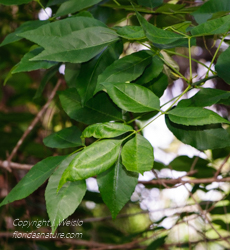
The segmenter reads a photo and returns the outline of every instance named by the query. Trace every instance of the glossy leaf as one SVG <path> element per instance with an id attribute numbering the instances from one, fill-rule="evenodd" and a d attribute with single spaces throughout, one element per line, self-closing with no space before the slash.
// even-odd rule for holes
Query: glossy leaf
<path id="1" fill-rule="evenodd" d="M 69 0 L 49 0 L 47 4 L 46 5 L 47 7 L 50 6 L 58 4 L 61 4 Z"/>
<path id="2" fill-rule="evenodd" d="M 57 62 L 45 61 L 30 61 L 33 57 L 37 55 L 43 51 L 43 48 L 37 48 L 33 50 L 26 53 L 19 63 L 15 66 L 13 72 L 12 70 L 12 74 L 16 73 L 23 72 L 31 71 L 41 69 L 48 69 L 53 66 L 57 64 Z"/>
<path id="3" fill-rule="evenodd" d="M 104 140 L 102 141 L 96 142 L 92 144 L 79 153 L 71 162 L 67 168 L 64 172 L 59 183 L 58 190 L 68 181 L 74 181 L 83 180 L 90 177 L 97 175 L 105 171 L 111 167 L 117 160 L 120 150 L 120 146 L 122 141 L 116 140 Z"/>
<path id="4" fill-rule="evenodd" d="M 168 236 L 164 236 L 160 237 L 155 240 L 149 245 L 148 246 L 146 249 L 147 250 L 156 250 L 158 249 L 164 244 L 167 237 Z"/>
<path id="5" fill-rule="evenodd" d="M 54 233 L 59 224 L 65 219 L 69 216 L 74 213 L 74 212 L 81 202 L 85 194 L 86 190 L 86 185 L 85 181 L 67 182 L 57 194 L 57 188 L 62 175 L 64 171 L 71 161 L 76 155 L 75 154 L 68 157 L 62 161 L 57 170 L 53 173 L 49 179 L 46 189 L 45 194 L 46 203 L 46 207 L 52 227 L 52 233 Z"/>
<path id="6" fill-rule="evenodd" d="M 154 162 L 153 149 L 153 148 L 149 142 L 149 141 L 139 134 L 136 134 L 136 136 L 130 140 L 124 145 L 121 153 L 123 166 L 124 165 L 125 166 L 127 170 L 137 172 L 142 174 L 146 171 L 152 170 Z"/>
<path id="7" fill-rule="evenodd" d="M 83 144 L 80 137 L 81 137 L 81 132 L 77 127 L 73 126 L 72 127 L 66 128 L 63 129 L 46 137 L 43 141 L 44 143 L 47 147 L 56 148 L 65 148 L 82 146 Z"/>
<path id="8" fill-rule="evenodd" d="M 158 77 L 163 70 L 163 62 L 158 56 L 154 56 L 153 58 L 152 56 L 152 61 L 150 65 L 146 67 L 145 71 L 144 72 L 135 82 L 136 84 L 140 84 L 142 85 L 149 82 L 154 78 Z"/>
<path id="9" fill-rule="evenodd" d="M 43 90 L 44 90 L 46 85 L 50 80 L 51 78 L 55 76 L 55 75 L 58 71 L 60 66 L 61 66 L 59 62 L 58 64 L 54 64 L 56 65 L 54 66 L 48 70 L 47 69 L 46 73 L 42 79 L 38 88 L 34 97 L 34 99 L 39 98 L 42 94 Z"/>
<path id="10" fill-rule="evenodd" d="M 103 0 L 78 0 L 77 4 L 76 5 L 76 0 L 71 0 L 63 2 L 57 11 L 56 15 L 54 16 L 61 16 L 77 12 L 83 9 L 85 9 L 102 1 Z"/>
<path id="11" fill-rule="evenodd" d="M 163 73 L 161 73 L 158 77 L 151 80 L 151 81 L 144 85 L 144 87 L 145 87 L 152 91 L 157 97 L 161 97 L 168 86 L 169 82 L 168 81 L 168 77 Z"/>
<path id="12" fill-rule="evenodd" d="M 215 66 L 215 68 L 217 72 L 219 77 L 223 79 L 226 83 L 230 84 L 230 74 L 229 70 L 230 56 L 230 47 L 223 52 L 222 52 L 218 58 L 217 62 Z"/>
<path id="13" fill-rule="evenodd" d="M 159 6 L 163 4 L 163 0 L 137 0 L 138 4 L 146 7 L 154 8 Z"/>
<path id="14" fill-rule="evenodd" d="M 106 123 L 102 123 L 94 124 L 89 126 L 83 131 L 82 136 L 84 138 L 94 137 L 95 138 L 111 138 L 116 137 L 130 131 L 133 131 L 133 128 L 130 126 L 122 123 L 108 122 Z"/>
<path id="15" fill-rule="evenodd" d="M 208 36 L 218 34 L 223 34 L 230 30 L 230 17 L 229 15 L 227 16 L 216 19 L 208 21 L 195 27 L 191 30 L 191 34 L 194 36 Z"/>
<path id="16" fill-rule="evenodd" d="M 209 88 L 202 88 L 199 92 L 192 97 L 188 99 L 181 100 L 178 104 L 177 107 L 201 107 L 210 106 L 214 104 L 221 103 L 226 100 L 230 99 L 230 92 L 222 90 Z"/>
<path id="17" fill-rule="evenodd" d="M 80 96 L 82 105 L 84 106 L 87 101 L 91 98 L 92 98 L 97 84 L 97 80 L 99 75 L 105 71 L 108 66 L 112 64 L 115 60 L 117 60 L 122 52 L 123 48 L 122 44 L 120 42 L 116 42 L 109 45 L 108 46 L 103 52 L 94 58 L 90 61 L 82 64 L 81 66 L 79 75 L 76 78 L 75 82 L 75 86 Z"/>
<path id="18" fill-rule="evenodd" d="M 194 17 L 197 23 L 202 24 L 200 23 L 205 23 L 208 19 L 212 18 L 213 14 L 219 12 L 229 12 L 230 10 L 230 2 L 225 0 L 209 0 L 203 4 L 194 12 L 192 14 Z"/>
<path id="19" fill-rule="evenodd" d="M 64 76 L 67 84 L 69 88 L 76 88 L 77 77 L 79 76 L 81 68 L 81 64 L 67 63 L 65 65 L 65 74 Z"/>
<path id="20" fill-rule="evenodd" d="M 101 22 L 95 19 L 87 17 L 73 17 L 44 25 L 34 30 L 29 31 L 21 33 L 18 35 L 36 43 L 44 48 L 45 50 L 37 56 L 36 56 L 31 60 L 46 60 L 62 62 L 66 62 L 79 63 L 87 61 L 94 57 L 104 49 L 108 44 L 117 40 L 118 38 L 115 32 L 108 28 Z"/>
<path id="21" fill-rule="evenodd" d="M 103 93 L 99 93 L 87 102 L 84 107 L 82 107 L 80 98 L 76 89 L 71 88 L 61 92 L 59 95 L 62 106 L 64 110 L 72 119 L 88 124 L 111 121 L 122 121 L 122 115 L 121 111 L 109 98 L 107 94 Z"/>
<path id="22" fill-rule="evenodd" d="M 182 155 L 177 157 L 172 161 L 169 164 L 170 169 L 172 169 L 178 171 L 184 171 L 188 172 L 192 169 L 198 171 L 192 175 L 193 177 L 198 178 L 206 178 L 214 176 L 216 170 L 212 167 L 210 167 L 207 165 L 211 163 L 210 162 L 197 156 L 195 156 L 192 158 L 185 156 Z"/>
<path id="23" fill-rule="evenodd" d="M 204 125 L 208 124 L 225 123 L 230 124 L 230 122 L 227 120 L 223 118 L 216 113 L 210 110 L 201 108 L 202 107 L 176 107 L 168 112 L 169 118 L 172 122 L 179 124 L 186 125 Z"/>
<path id="24" fill-rule="evenodd" d="M 146 37 L 144 31 L 141 26 L 124 26 L 122 27 L 116 27 L 117 34 L 123 38 L 127 39 L 128 40 L 141 40 L 145 38 Z"/>
<path id="25" fill-rule="evenodd" d="M 0 4 L 9 5 L 16 5 L 25 4 L 30 2 L 33 0 L 0 0 Z"/>
<path id="26" fill-rule="evenodd" d="M 18 41 L 22 39 L 22 38 L 17 35 L 26 31 L 33 30 L 45 24 L 47 24 L 50 22 L 48 21 L 40 21 L 36 20 L 34 21 L 29 21 L 24 23 L 13 32 L 6 36 L 2 43 L 1 42 L 0 46 L 2 46 Z M 8 0 L 5 1 L 9 2 Z"/>
<path id="27" fill-rule="evenodd" d="M 144 50 L 143 50 L 124 57 L 116 61 L 108 67 L 107 68 L 98 78 L 98 88 L 97 86 L 96 92 L 100 90 L 101 90 L 101 86 L 99 84 L 105 82 L 112 82 L 116 83 L 130 81 L 130 82 L 134 80 L 140 76 L 144 71 L 147 65 L 151 63 L 152 55 L 148 52 Z"/>
<path id="28" fill-rule="evenodd" d="M 102 198 L 105 203 L 109 209 L 112 215 L 112 218 L 115 219 L 117 215 L 126 203 L 129 201 L 132 194 L 133 193 L 138 182 L 138 174 L 133 172 L 127 171 L 123 165 L 122 166 L 121 157 L 119 156 L 114 166 L 109 169 L 105 172 L 97 176 L 97 181 Z"/>
<path id="29" fill-rule="evenodd" d="M 124 110 L 132 112 L 146 112 L 155 110 L 159 110 L 160 108 L 159 98 L 153 93 L 145 87 L 130 83 L 103 83 L 103 85 L 107 91 L 110 97 L 117 106 Z"/>
<path id="30" fill-rule="evenodd" d="M 163 30 L 159 28 L 156 27 L 147 21 L 146 21 L 144 17 L 143 17 L 138 13 L 136 13 L 138 19 L 141 25 L 145 32 L 146 36 L 156 47 L 161 48 L 174 48 L 172 47 L 187 45 L 187 38 L 186 38 L 183 36 L 167 30 Z"/>
<path id="31" fill-rule="evenodd" d="M 228 132 L 219 125 L 195 126 L 189 126 L 181 125 L 174 123 L 169 119 L 167 115 L 165 116 L 166 124 L 169 129 L 176 137 L 178 139 L 184 143 L 192 146 L 198 149 L 199 150 L 203 150 L 220 148 L 224 148 L 230 146 L 230 136 Z"/>
<path id="32" fill-rule="evenodd" d="M 28 196 L 32 193 L 43 184 L 52 173 L 55 169 L 66 157 L 67 156 L 57 156 L 55 157 L 49 157 L 39 162 L 35 165 L 32 168 L 21 180 L 10 192 L 4 199 L 0 204 L 0 207 L 14 201 L 22 199 Z"/>

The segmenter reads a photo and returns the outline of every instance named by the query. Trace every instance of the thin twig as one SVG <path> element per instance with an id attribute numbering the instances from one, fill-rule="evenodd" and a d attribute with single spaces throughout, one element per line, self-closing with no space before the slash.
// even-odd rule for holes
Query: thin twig
<path id="1" fill-rule="evenodd" d="M 197 205 L 198 208 L 202 216 L 203 215 L 204 217 L 207 221 L 211 227 L 222 240 L 228 243 L 229 246 L 230 244 L 229 240 L 225 238 L 222 236 L 221 235 L 216 228 L 215 228 L 205 212 L 204 211 L 200 205 L 197 201 L 193 194 L 192 194 L 186 186 L 185 184 L 184 186 L 185 188 L 189 193 L 191 197 Z"/>
<path id="2" fill-rule="evenodd" d="M 24 141 L 25 139 L 28 135 L 33 129 L 40 119 L 45 111 L 48 107 L 50 104 L 56 93 L 56 92 L 61 84 L 62 83 L 62 79 L 59 79 L 57 82 L 57 83 L 50 95 L 47 102 L 46 103 L 38 113 L 34 119 L 31 123 L 30 125 L 24 133 L 12 151 L 10 155 L 7 159 L 7 162 L 10 163 L 13 158 L 17 152 L 19 148 Z M 11 172 L 10 165 L 11 164 L 7 164 L 9 165 L 5 167 L 9 172 Z"/>
<path id="3" fill-rule="evenodd" d="M 26 170 L 30 170 L 33 166 L 34 165 L 24 164 L 16 163 L 12 162 L 8 162 L 7 160 L 3 161 L 0 161 L 0 167 L 7 168 L 7 166 L 10 166 L 10 168 L 15 169 Z"/>
<path id="4" fill-rule="evenodd" d="M 222 164 L 220 166 L 216 173 L 215 172 L 214 178 L 217 178 L 221 171 L 223 167 L 228 160 L 230 156 L 230 153 L 224 160 Z"/>
<path id="5" fill-rule="evenodd" d="M 148 181 L 141 181 L 137 182 L 140 184 L 147 185 L 162 185 L 162 181 L 165 184 L 169 184 L 173 185 L 180 184 L 184 184 L 188 183 L 193 184 L 201 184 L 205 183 L 220 182 L 230 182 L 230 177 L 223 178 L 221 179 L 217 179 L 213 177 L 211 178 L 206 178 L 192 179 L 184 180 L 180 177 L 181 178 L 173 179 L 156 179 Z"/>
<path id="6" fill-rule="evenodd" d="M 209 239 L 202 240 L 192 241 L 180 243 L 176 243 L 164 244 L 163 247 L 169 247 L 178 246 L 178 247 L 182 245 L 188 245 L 189 243 L 193 245 L 194 245 L 204 242 L 214 242 L 219 241 L 226 240 L 230 238 L 230 236 L 226 236 L 226 237 L 219 238 Z"/>

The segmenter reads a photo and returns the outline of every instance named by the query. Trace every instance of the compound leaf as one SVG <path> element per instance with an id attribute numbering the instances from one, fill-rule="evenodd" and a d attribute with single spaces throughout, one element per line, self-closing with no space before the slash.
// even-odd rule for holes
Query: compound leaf
<path id="1" fill-rule="evenodd" d="M 154 162 L 153 149 L 153 148 L 149 142 L 149 141 L 139 134 L 136 134 L 136 136 L 130 140 L 124 145 L 121 153 L 123 166 L 124 165 L 125 166 L 127 170 L 137 172 L 142 174 L 146 171 L 152 170 Z"/>
<path id="2" fill-rule="evenodd" d="M 224 148 L 230 146 L 230 137 L 229 133 L 218 124 L 213 125 L 199 126 L 189 126 L 181 125 L 174 123 L 169 119 L 168 115 L 166 115 L 165 118 L 166 124 L 169 129 L 175 136 L 178 139 L 184 143 L 192 146 L 198 149 L 199 150 L 203 150 L 220 148 Z"/>
<path id="3" fill-rule="evenodd" d="M 190 125 L 194 126 L 199 125 L 213 124 L 220 123 L 225 123 L 230 124 L 230 122 L 227 120 L 223 118 L 216 113 L 210 110 L 199 107 L 176 107 L 168 112 L 169 118 L 172 122 L 179 124 L 186 125 Z"/>
<path id="4" fill-rule="evenodd" d="M 125 133 L 133 130 L 134 129 L 130 126 L 122 123 L 108 122 L 106 123 L 102 123 L 94 124 L 89 126 L 83 131 L 82 136 L 84 138 L 94 137 L 95 138 L 112 138 L 121 135 Z"/>
<path id="5" fill-rule="evenodd" d="M 43 141 L 44 143 L 47 147 L 56 148 L 65 148 L 82 146 L 83 144 L 80 137 L 81 137 L 81 132 L 77 127 L 73 126 L 72 127 L 66 128 L 63 129 L 46 137 Z"/>
<path id="6" fill-rule="evenodd" d="M 13 72 L 12 70 L 12 74 L 22 72 L 26 72 L 35 70 L 40 69 L 48 69 L 53 66 L 58 64 L 56 63 L 58 62 L 44 61 L 30 61 L 30 59 L 39 54 L 43 51 L 43 48 L 37 48 L 25 54 L 19 63 L 15 66 Z"/>
<path id="7" fill-rule="evenodd" d="M 64 171 L 69 164 L 76 155 L 75 154 L 68 157 L 62 161 L 57 170 L 53 173 L 49 179 L 47 187 L 45 192 L 46 206 L 49 217 L 52 227 L 52 232 L 53 234 L 60 223 L 74 212 L 81 202 L 85 194 L 86 190 L 86 185 L 85 181 L 67 182 L 57 194 L 57 188 L 62 175 Z"/>
<path id="8" fill-rule="evenodd" d="M 12 202 L 18 200 L 22 199 L 28 196 L 32 193 L 45 182 L 55 169 L 66 157 L 67 156 L 58 156 L 54 157 L 49 157 L 39 162 L 35 165 L 32 168 L 21 180 L 11 191 L 4 199 L 0 204 L 0 206 L 2 206 Z"/>
<path id="9" fill-rule="evenodd" d="M 123 207 L 129 200 L 138 182 L 138 174 L 133 172 L 127 171 L 123 165 L 122 166 L 121 157 L 119 156 L 114 166 L 109 169 L 105 172 L 97 176 L 97 181 L 102 198 L 105 203 L 108 207 L 112 215 L 112 218 L 115 219 L 117 215 Z"/>
<path id="10" fill-rule="evenodd" d="M 230 59 L 229 61 L 230 55 L 230 47 L 223 52 L 222 52 L 218 58 L 217 62 L 215 66 L 215 68 L 217 72 L 219 77 L 223 79 L 226 83 L 230 84 L 230 74 L 228 69 L 229 67 Z M 230 28 L 230 25 L 229 26 Z"/>
<path id="11" fill-rule="evenodd" d="M 70 88 L 66 90 L 59 93 L 59 97 L 63 108 L 66 113 L 74 120 L 82 122 L 86 124 L 90 124 L 102 122 L 122 120 L 122 114 L 120 109 L 111 101 L 106 93 L 99 93 L 87 102 L 83 108 L 81 104 L 81 100 L 77 91 L 75 88 Z"/>
<path id="12" fill-rule="evenodd" d="M 111 167 L 116 161 L 119 155 L 120 147 L 122 141 L 118 140 L 105 140 L 97 142 L 92 144 L 79 153 L 71 162 L 67 168 L 64 172 L 61 179 L 59 183 L 58 190 L 68 181 L 72 181 L 83 180 L 90 177 L 97 175 L 105 171 Z"/>
<path id="13" fill-rule="evenodd" d="M 25 32 L 19 34 L 19 36 L 23 37 L 36 43 L 45 49 L 43 52 L 36 56 L 30 60 L 46 60 L 62 62 L 66 62 L 79 63 L 87 61 L 93 58 L 105 48 L 108 44 L 117 40 L 118 38 L 116 32 L 106 27 L 106 25 L 99 21 L 93 18 L 85 17 L 79 16 L 81 17 L 73 17 L 62 20 L 44 25 L 36 29 Z"/>
<path id="14" fill-rule="evenodd" d="M 146 88 L 145 87 L 130 83 L 103 83 L 102 85 L 104 86 L 108 93 L 110 97 L 114 102 L 117 106 L 124 110 L 132 112 L 146 112 L 160 109 L 160 105 L 159 98 L 152 92 Z"/>
<path id="15" fill-rule="evenodd" d="M 59 16 L 67 15 L 68 14 L 77 12 L 81 10 L 89 7 L 98 3 L 102 1 L 103 0 L 78 0 L 77 4 L 76 5 L 76 0 L 71 0 L 63 2 L 57 11 L 56 15 L 55 15 L 56 17 Z"/>

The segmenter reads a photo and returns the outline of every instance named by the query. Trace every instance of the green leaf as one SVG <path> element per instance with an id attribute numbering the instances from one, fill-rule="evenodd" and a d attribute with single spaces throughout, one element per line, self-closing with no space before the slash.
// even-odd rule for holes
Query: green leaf
<path id="1" fill-rule="evenodd" d="M 69 0 L 49 0 L 47 4 L 46 3 L 46 7 L 54 5 L 61 4 Z"/>
<path id="2" fill-rule="evenodd" d="M 111 101 L 106 93 L 99 93 L 87 102 L 83 108 L 81 105 L 81 101 L 76 89 L 71 88 L 61 92 L 59 95 L 62 106 L 64 110 L 72 119 L 88 124 L 112 121 L 122 121 L 122 114 L 120 109 Z"/>
<path id="3" fill-rule="evenodd" d="M 146 249 L 147 250 L 156 250 L 160 248 L 158 247 L 161 247 L 165 242 L 165 238 L 166 240 L 167 236 L 163 236 L 159 238 L 158 238 L 155 240 L 149 245 L 148 246 Z"/>
<path id="4" fill-rule="evenodd" d="M 118 35 L 128 40 L 141 40 L 145 38 L 146 37 L 144 31 L 141 26 L 130 26 L 126 25 L 128 26 L 119 27 L 115 27 Z"/>
<path id="5" fill-rule="evenodd" d="M 133 193 L 138 182 L 138 174 L 133 172 L 127 171 L 122 164 L 120 155 L 114 166 L 109 169 L 105 172 L 97 176 L 97 181 L 102 198 L 105 203 L 109 209 L 112 215 L 112 218 L 115 219 L 117 215 L 123 207 L 129 200 L 132 194 Z"/>
<path id="6" fill-rule="evenodd" d="M 121 153 L 123 166 L 124 165 L 125 166 L 127 170 L 137 172 L 142 174 L 146 171 L 152 170 L 154 162 L 153 148 L 149 142 L 149 141 L 139 134 L 136 134 L 136 136 L 130 140 L 124 145 Z"/>
<path id="7" fill-rule="evenodd" d="M 179 34 L 176 34 L 176 33 L 158 28 L 146 21 L 144 17 L 143 17 L 138 13 L 136 12 L 137 17 L 141 25 L 145 32 L 146 36 L 156 47 L 161 48 L 171 48 L 179 46 L 183 46 L 188 44 L 187 38 Z"/>
<path id="8" fill-rule="evenodd" d="M 230 30 L 230 17 L 229 15 L 227 16 L 216 19 L 208 21 L 197 26 L 192 29 L 191 32 L 192 36 L 206 36 L 218 34 L 223 34 Z"/>
<path id="9" fill-rule="evenodd" d="M 214 176 L 216 170 L 213 168 L 207 165 L 211 163 L 209 161 L 196 156 L 192 157 L 194 158 L 190 158 L 187 156 L 179 156 L 169 163 L 168 167 L 171 169 L 178 171 L 182 171 L 189 172 L 191 169 L 192 166 L 193 170 L 194 170 L 198 171 L 196 173 L 192 175 L 193 177 L 198 178 L 206 178 Z"/>
<path id="10" fill-rule="evenodd" d="M 208 19 L 212 18 L 213 14 L 215 13 L 224 11 L 225 12 L 229 12 L 230 10 L 230 2 L 225 0 L 209 0 L 203 4 L 194 12 L 190 15 L 193 15 L 197 23 L 202 24 L 200 23 L 205 23 Z"/>
<path id="11" fill-rule="evenodd" d="M 54 75 L 58 72 L 59 68 L 62 65 L 59 63 L 57 64 L 48 70 L 47 71 L 46 73 L 42 79 L 38 88 L 34 97 L 34 99 L 39 98 L 41 96 L 44 89 L 46 85 Z"/>
<path id="12" fill-rule="evenodd" d="M 220 123 L 225 123 L 230 124 L 230 122 L 227 120 L 223 118 L 216 113 L 210 110 L 199 107 L 176 107 L 168 112 L 169 118 L 172 122 L 179 124 L 186 125 L 190 125 L 194 126 L 199 125 L 213 124 Z"/>
<path id="13" fill-rule="evenodd" d="M 130 131 L 133 131 L 133 128 L 130 126 L 122 123 L 108 122 L 106 123 L 102 123 L 94 124 L 89 126 L 83 131 L 82 136 L 84 138 L 94 137 L 95 138 L 111 138 L 116 137 Z"/>
<path id="14" fill-rule="evenodd" d="M 92 98 L 97 84 L 97 80 L 99 75 L 105 71 L 107 67 L 113 63 L 114 61 L 118 59 L 123 50 L 123 46 L 121 42 L 117 42 L 109 45 L 108 46 L 103 52 L 94 58 L 90 61 L 82 64 L 81 67 L 80 72 L 75 81 L 75 86 L 80 96 L 82 105 L 84 106 L 87 101 L 91 98 Z"/>
<path id="15" fill-rule="evenodd" d="M 58 190 L 68 181 L 72 181 L 83 180 L 92 176 L 97 175 L 105 171 L 111 167 L 117 160 L 119 154 L 120 148 L 122 141 L 118 140 L 105 140 L 97 142 L 92 144 L 79 153 L 71 162 L 67 168 L 64 172 L 61 179 L 59 183 Z"/>
<path id="16" fill-rule="evenodd" d="M 30 61 L 30 59 L 31 59 L 42 52 L 43 50 L 43 48 L 37 48 L 25 54 L 19 63 L 17 64 L 12 72 L 12 74 L 18 73 L 21 72 L 26 72 L 35 70 L 40 69 L 47 69 L 57 64 L 57 62 L 45 61 Z"/>
<path id="17" fill-rule="evenodd" d="M 108 67 L 106 69 L 98 78 L 98 85 L 96 91 L 97 92 L 102 89 L 101 88 L 100 83 L 107 82 L 112 82 L 116 83 L 130 81 L 134 80 L 140 76 L 144 71 L 146 67 L 146 66 L 150 64 L 152 59 L 152 55 L 147 51 L 143 50 L 124 57 L 116 61 Z"/>
<path id="18" fill-rule="evenodd" d="M 69 88 L 75 88 L 76 86 L 76 84 L 77 78 L 80 73 L 81 68 L 81 64 L 66 63 L 65 66 L 65 76 L 64 74 L 65 80 Z"/>
<path id="19" fill-rule="evenodd" d="M 104 86 L 108 93 L 110 97 L 114 102 L 117 106 L 124 110 L 132 112 L 146 112 L 160 109 L 160 104 L 159 99 L 156 95 L 146 88 L 145 87 L 130 83 L 103 83 L 102 85 Z"/>
<path id="20" fill-rule="evenodd" d="M 230 146 L 230 137 L 229 133 L 218 124 L 217 125 L 195 126 L 189 126 L 181 125 L 174 123 L 169 119 L 168 115 L 166 115 L 165 118 L 166 124 L 169 129 L 176 137 L 178 139 L 184 143 L 192 146 L 198 149 L 199 150 L 203 150 L 220 148 L 224 148 Z"/>
<path id="21" fill-rule="evenodd" d="M 230 97 L 230 92 L 222 90 L 209 88 L 202 88 L 201 90 L 192 97 L 188 99 L 182 100 L 178 103 L 177 107 L 201 107 L 210 106 L 214 104 L 221 103 L 224 101 L 229 99 Z"/>
<path id="22" fill-rule="evenodd" d="M 66 128 L 63 129 L 46 137 L 43 141 L 44 143 L 47 147 L 56 148 L 65 148 L 82 146 L 83 144 L 80 137 L 81 137 L 81 132 L 77 127 L 73 126 L 72 127 Z"/>
<path id="23" fill-rule="evenodd" d="M 57 170 L 53 173 L 49 179 L 47 187 L 45 192 L 46 206 L 49 217 L 52 227 L 52 232 L 53 234 L 60 223 L 74 212 L 81 202 L 85 194 L 86 190 L 86 185 L 85 181 L 67 182 L 57 194 L 57 188 L 62 175 L 64 171 L 69 164 L 76 155 L 75 154 L 68 157 L 63 161 L 62 161 Z"/>
<path id="24" fill-rule="evenodd" d="M 32 168 L 21 180 L 11 191 L 4 199 L 0 204 L 0 206 L 10 203 L 14 201 L 22 199 L 28 196 L 32 193 L 46 181 L 46 180 L 52 173 L 55 169 L 66 157 L 67 156 L 57 156 L 55 157 L 49 157 L 39 162 L 35 165 Z"/>
<path id="25" fill-rule="evenodd" d="M 163 4 L 163 0 L 137 0 L 138 4 L 146 7 L 154 8 L 159 6 Z"/>
<path id="26" fill-rule="evenodd" d="M 30 2 L 33 0 L 0 0 L 0 4 L 9 5 L 16 5 L 25 4 Z"/>
<path id="27" fill-rule="evenodd" d="M 108 28 L 101 22 L 95 19 L 87 17 L 73 17 L 44 25 L 34 30 L 28 31 L 18 35 L 38 44 L 44 48 L 45 50 L 37 56 L 36 56 L 31 60 L 46 60 L 62 62 L 66 62 L 79 63 L 87 61 L 94 57 L 104 49 L 108 44 L 117 40 L 118 38 L 116 32 Z"/>
<path id="28" fill-rule="evenodd" d="M 152 56 L 152 61 L 150 65 L 146 67 L 145 71 L 144 72 L 135 82 L 136 84 L 140 84 L 142 85 L 149 82 L 154 78 L 158 77 L 162 71 L 163 69 L 163 62 L 158 56 L 154 56 L 153 58 Z"/>
<path id="29" fill-rule="evenodd" d="M 1 42 L 0 46 L 2 46 L 18 41 L 22 39 L 22 38 L 17 35 L 26 31 L 33 30 L 45 24 L 48 24 L 49 22 L 48 20 L 44 21 L 40 21 L 36 20 L 37 21 L 29 21 L 24 23 L 13 32 L 6 36 L 2 43 Z M 9 2 L 8 0 L 5 1 Z"/>
<path id="30" fill-rule="evenodd" d="M 160 98 L 161 97 L 168 86 L 169 82 L 168 84 L 168 77 L 163 73 L 161 73 L 158 77 L 151 80 L 151 81 L 144 85 L 144 87 L 145 87 L 152 91 L 156 96 Z"/>
<path id="31" fill-rule="evenodd" d="M 230 47 L 223 52 L 222 52 L 218 58 L 217 62 L 215 66 L 215 68 L 217 72 L 219 77 L 223 79 L 226 83 L 230 84 L 230 80 L 229 65 L 230 59 L 229 61 L 230 55 Z"/>
<path id="32" fill-rule="evenodd" d="M 89 8 L 89 7 L 94 5 L 102 1 L 103 0 L 78 0 L 77 4 L 76 5 L 76 0 L 71 0 L 63 2 L 57 11 L 55 17 L 60 16 L 66 15 L 68 14 L 77 12 L 83 9 Z"/>

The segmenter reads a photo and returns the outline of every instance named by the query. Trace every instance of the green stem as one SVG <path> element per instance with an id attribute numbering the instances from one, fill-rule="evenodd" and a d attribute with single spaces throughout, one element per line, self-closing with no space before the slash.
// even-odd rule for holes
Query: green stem
<path id="1" fill-rule="evenodd" d="M 192 82 L 192 67 L 191 52 L 191 39 L 189 36 L 188 40 L 189 54 L 189 65 L 190 73 L 190 77 L 189 80 L 191 84 Z"/>
<path id="2" fill-rule="evenodd" d="M 209 72 L 214 61 L 216 57 L 223 42 L 226 36 L 225 34 L 223 37 L 224 38 L 222 38 L 220 43 L 213 57 L 207 72 L 206 75 L 207 78 L 209 73 Z"/>
<path id="3" fill-rule="evenodd" d="M 135 6 L 135 9 L 139 12 L 151 14 L 156 14 L 154 13 L 159 14 L 171 15 L 184 14 L 189 14 L 186 12 L 182 12 L 184 11 L 178 12 L 180 11 L 176 12 L 162 12 L 158 13 L 158 12 L 143 8 Z M 122 9 L 130 11 L 133 11 L 133 7 L 128 5 L 121 5 L 119 6 L 115 4 L 104 4 L 100 6 L 112 8 Z"/>
<path id="4" fill-rule="evenodd" d="M 50 18 L 50 17 L 46 11 L 45 8 L 40 1 L 41 0 L 35 0 L 40 6 L 42 8 L 49 18 Z"/>
<path id="5" fill-rule="evenodd" d="M 190 90 L 191 86 L 188 86 L 176 99 L 170 106 L 167 110 L 163 112 L 161 110 L 161 114 L 160 114 L 155 118 L 140 129 L 137 131 L 135 132 L 137 133 L 141 131 L 146 127 L 149 125 L 158 118 L 163 115 L 167 113 L 174 105 L 175 104 L 176 104 L 179 99 L 186 93 Z"/>
<path id="6" fill-rule="evenodd" d="M 165 49 L 163 50 L 169 54 L 177 55 L 185 58 L 189 59 L 189 57 L 185 55 L 181 54 L 177 52 L 172 51 Z M 209 69 L 209 67 L 203 63 L 193 58 L 191 58 L 191 60 L 203 66 L 208 69 Z M 211 70 L 213 74 L 215 71 L 214 71 L 210 69 L 210 72 Z"/>
<path id="7" fill-rule="evenodd" d="M 76 150 L 70 154 L 68 155 L 70 156 L 84 149 L 85 148 L 87 147 L 85 146 L 83 147 L 82 147 Z"/>
<path id="8" fill-rule="evenodd" d="M 207 81 L 208 80 L 215 78 L 219 77 L 217 76 L 219 75 L 212 75 L 214 76 L 207 77 L 198 81 L 191 84 L 193 86 L 198 86 L 203 83 Z"/>
<path id="9" fill-rule="evenodd" d="M 116 0 L 112 0 L 116 3 L 117 6 L 121 6 L 120 3 L 119 4 Z"/>
<path id="10" fill-rule="evenodd" d="M 174 68 L 169 64 L 168 64 L 166 60 L 165 62 L 165 59 L 161 57 L 159 58 L 170 68 L 179 76 L 183 79 L 188 83 L 189 83 L 188 79 L 185 78 L 179 71 Z"/>

